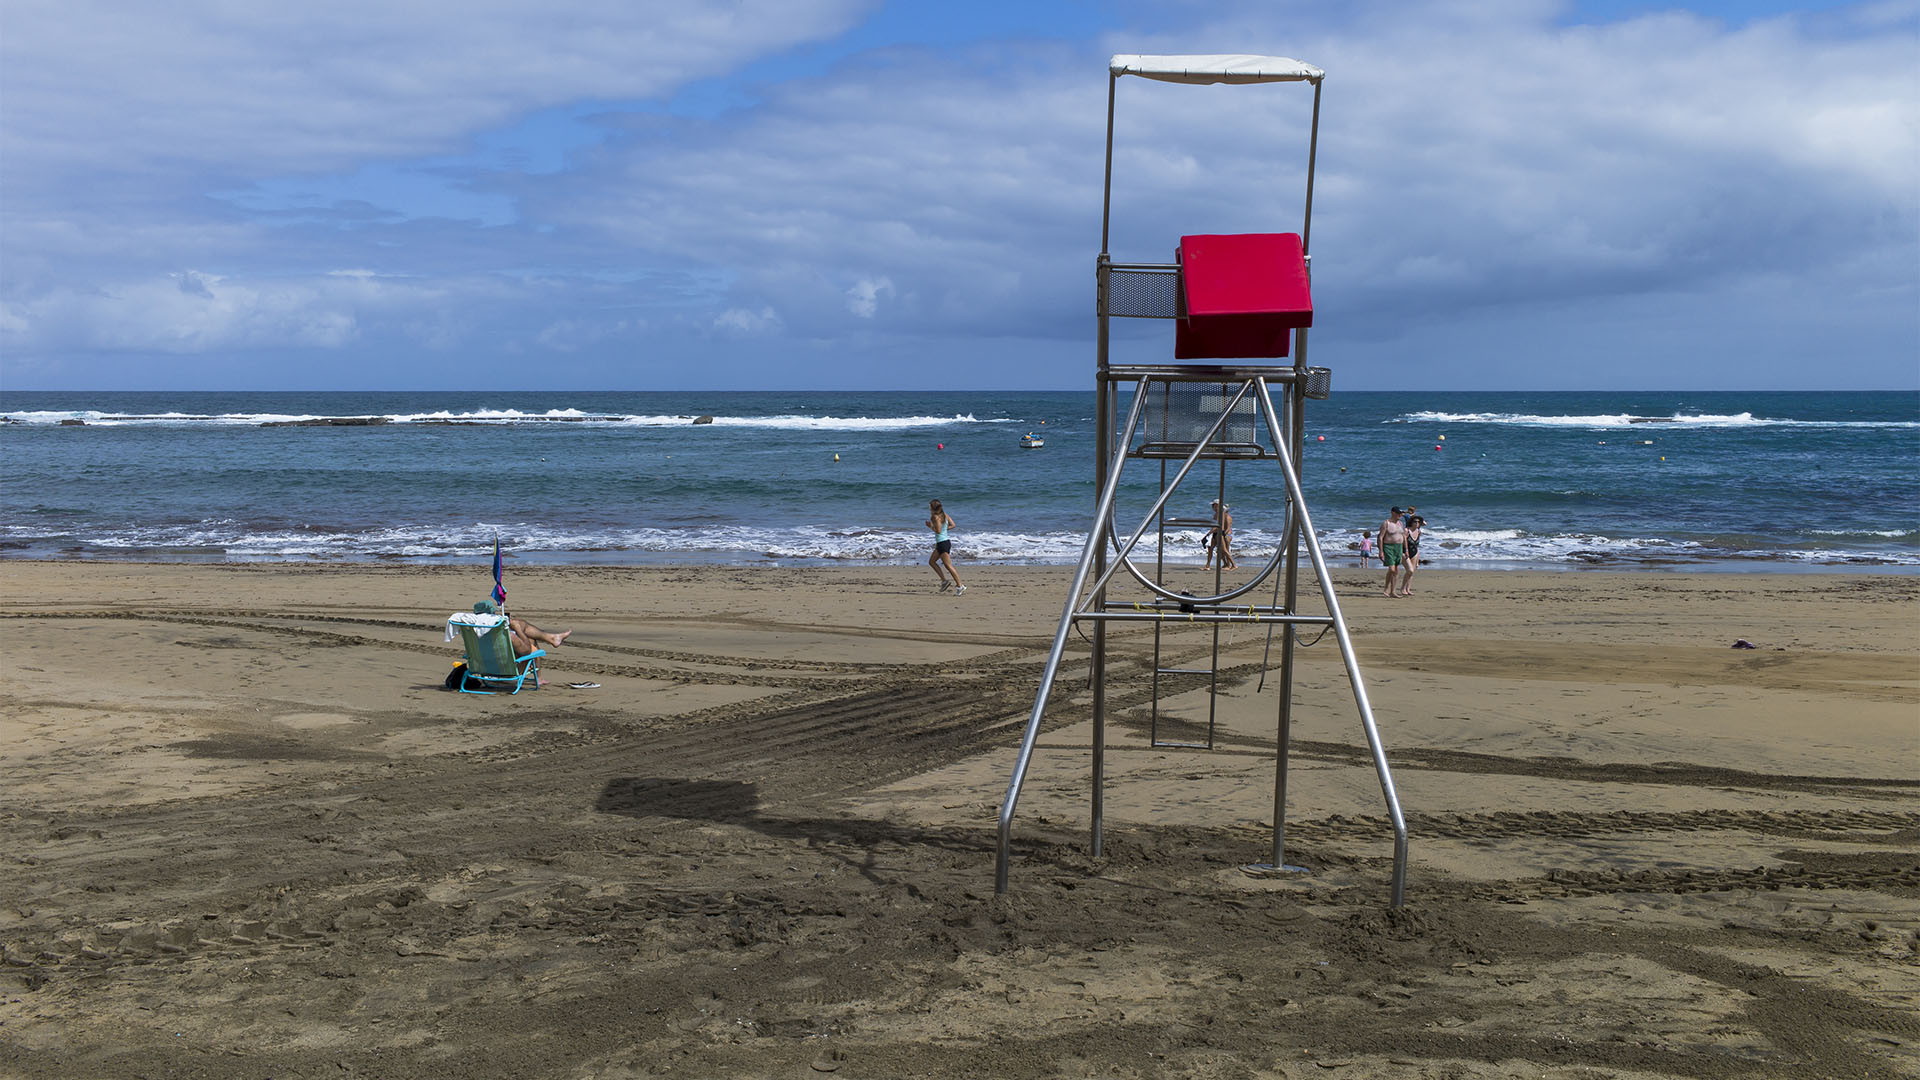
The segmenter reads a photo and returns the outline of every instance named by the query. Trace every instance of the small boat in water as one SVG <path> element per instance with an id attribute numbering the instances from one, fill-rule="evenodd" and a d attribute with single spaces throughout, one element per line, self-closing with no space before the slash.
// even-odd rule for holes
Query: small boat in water
<path id="1" fill-rule="evenodd" d="M 1044 439 L 1030 432 L 1021 437 L 1020 442 L 1021 447 L 1026 448 L 1039 448 L 1044 446 Z"/>

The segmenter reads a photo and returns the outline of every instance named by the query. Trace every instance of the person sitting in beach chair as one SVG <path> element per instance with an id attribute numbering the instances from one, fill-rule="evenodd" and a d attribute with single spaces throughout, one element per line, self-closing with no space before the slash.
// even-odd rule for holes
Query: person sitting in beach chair
<path id="1" fill-rule="evenodd" d="M 461 638 L 466 654 L 465 666 L 458 680 L 458 690 L 469 693 L 490 694 L 510 685 L 509 694 L 517 694 L 529 676 L 537 688 L 545 684 L 538 675 L 538 660 L 546 655 L 545 649 L 536 647 L 536 642 L 558 647 L 573 632 L 549 633 L 520 618 L 502 612 L 492 600 L 484 600 L 475 604 L 472 613 L 457 613 L 448 619 L 447 639 Z"/>
<path id="2" fill-rule="evenodd" d="M 501 609 L 491 599 L 474 605 L 476 613 L 490 612 L 502 615 L 506 618 L 516 655 L 524 656 L 540 648 L 557 648 L 573 631 L 565 631 L 555 634 L 549 633 L 521 618 Z"/>

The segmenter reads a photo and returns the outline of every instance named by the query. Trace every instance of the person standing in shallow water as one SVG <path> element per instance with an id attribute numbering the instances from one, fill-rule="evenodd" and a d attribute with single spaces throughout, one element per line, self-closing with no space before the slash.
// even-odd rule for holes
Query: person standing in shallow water
<path id="1" fill-rule="evenodd" d="M 934 532 L 934 547 L 927 563 L 941 579 L 940 592 L 952 588 L 956 595 L 963 594 L 966 588 L 961 582 L 950 556 L 951 546 L 951 530 L 957 524 L 953 518 L 945 512 L 939 499 L 932 499 L 930 503 L 930 516 L 926 523 L 927 527 Z"/>

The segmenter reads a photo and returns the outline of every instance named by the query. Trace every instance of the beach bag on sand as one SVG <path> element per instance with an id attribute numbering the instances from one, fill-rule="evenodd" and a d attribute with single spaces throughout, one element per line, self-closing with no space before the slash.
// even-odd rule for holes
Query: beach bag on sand
<path id="1" fill-rule="evenodd" d="M 466 672 L 466 664 L 464 660 L 455 663 L 443 684 L 443 688 L 450 691 L 455 691 L 461 688 Z"/>

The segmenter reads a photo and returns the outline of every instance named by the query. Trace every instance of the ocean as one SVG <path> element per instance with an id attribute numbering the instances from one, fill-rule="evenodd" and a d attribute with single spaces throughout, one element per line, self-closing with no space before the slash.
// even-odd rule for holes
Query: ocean
<path id="1" fill-rule="evenodd" d="M 939 497 L 956 520 L 957 562 L 1070 565 L 1078 556 L 1093 507 L 1094 395 L 1080 392 L 500 392 L 318 393 L 0 392 L 0 557 L 214 561 L 490 561 L 496 536 L 509 562 L 612 564 L 914 564 L 927 557 L 927 499 Z M 1307 405 L 1305 487 L 1316 530 L 1337 564 L 1354 565 L 1349 546 L 1396 505 L 1416 505 L 1429 524 L 1422 551 L 1437 569 L 1915 570 L 1920 567 L 1920 395 L 1906 392 L 1337 392 Z M 1283 485 L 1272 461 L 1229 464 L 1224 479 L 1240 555 L 1271 553 L 1283 526 Z M 1122 513 L 1136 521 L 1157 491 L 1159 462 L 1129 461 Z M 1210 463 L 1170 503 L 1170 514 L 1201 518 L 1222 477 Z M 1199 562 L 1200 530 L 1169 530 L 1166 558 Z M 1042 449 L 1019 445 L 1029 431 L 1045 437 Z"/>

